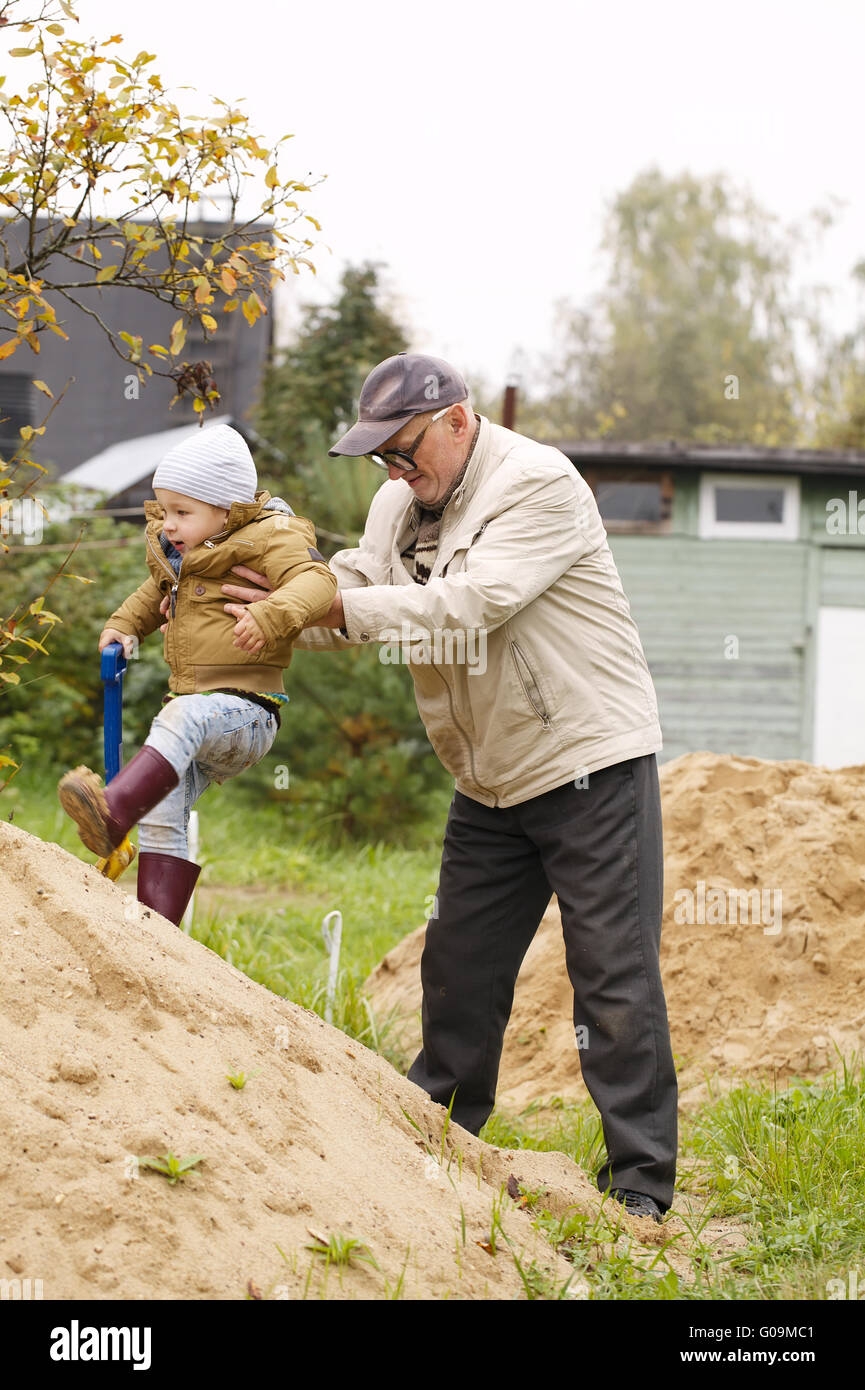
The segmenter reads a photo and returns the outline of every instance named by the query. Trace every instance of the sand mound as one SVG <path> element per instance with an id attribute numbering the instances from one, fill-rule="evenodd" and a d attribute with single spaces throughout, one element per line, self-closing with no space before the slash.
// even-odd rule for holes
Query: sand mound
<path id="1" fill-rule="evenodd" d="M 380 1298 L 403 1277 L 403 1297 L 512 1298 L 524 1293 L 511 1250 L 561 1287 L 573 1269 L 532 1226 L 531 1215 L 505 1194 L 496 1253 L 488 1251 L 494 1208 L 510 1178 L 547 1193 L 546 1205 L 561 1214 L 569 1205 L 594 1216 L 600 1201 L 594 1183 L 563 1154 L 496 1151 L 453 1124 L 443 1136 L 445 1112 L 380 1058 L 305 1010 L 266 991 L 65 851 L 0 822 L 0 1133 L 0 1280 L 42 1280 L 44 1298 L 213 1298 L 314 1296 Z M 326 1268 L 306 1246 L 336 1234 L 366 1243 L 376 1262 Z M 203 1162 L 180 1184 L 136 1167 L 135 1159 L 170 1152 L 181 1157 L 203 1154 Z M 674 1216 L 664 1227 L 618 1214 L 621 1236 L 649 1252 L 682 1225 Z M 241 1070 L 252 1075 L 243 1090 L 232 1089 L 225 1073 Z M 718 1240 L 734 1239 L 729 1225 L 718 1224 Z"/>
<path id="2" fill-rule="evenodd" d="M 832 771 L 799 761 L 773 761 L 701 753 L 686 755 L 660 767 L 665 841 L 665 901 L 662 966 L 682 1098 L 688 1104 L 706 1096 L 705 1073 L 716 1073 L 724 1085 L 738 1075 L 815 1076 L 838 1064 L 835 1045 L 848 1057 L 865 1046 L 865 767 Z M 573 997 L 566 973 L 559 914 L 554 900 L 523 963 L 503 1055 L 497 1103 L 512 1110 L 552 1095 L 585 1098 L 572 1024 Z M 420 960 L 423 926 L 389 952 L 366 984 L 379 1014 L 395 1011 L 405 1051 L 413 1056 L 420 1042 Z M 730 890 L 756 890 L 745 912 Z"/>

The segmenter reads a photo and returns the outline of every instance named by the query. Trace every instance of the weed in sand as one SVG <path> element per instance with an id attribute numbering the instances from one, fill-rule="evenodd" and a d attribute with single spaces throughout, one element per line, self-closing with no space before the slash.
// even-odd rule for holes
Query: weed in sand
<path id="1" fill-rule="evenodd" d="M 226 1078 L 234 1089 L 238 1090 L 242 1090 L 250 1078 L 258 1074 L 256 1071 L 248 1074 L 242 1071 L 234 1073 L 230 1072 L 226 1074 Z"/>
<path id="2" fill-rule="evenodd" d="M 368 1246 L 356 1238 L 344 1236 L 339 1233 L 333 1233 L 328 1237 L 315 1237 L 313 1242 L 303 1247 L 324 1259 L 326 1268 L 332 1264 L 337 1267 L 346 1267 L 357 1261 L 368 1263 L 378 1269 L 378 1264 Z"/>
<path id="3" fill-rule="evenodd" d="M 165 1176 L 170 1184 L 174 1185 L 180 1180 L 184 1179 L 188 1172 L 205 1160 L 203 1155 L 194 1155 L 183 1158 L 177 1158 L 171 1151 L 155 1159 L 137 1158 L 139 1168 L 151 1169 Z"/>

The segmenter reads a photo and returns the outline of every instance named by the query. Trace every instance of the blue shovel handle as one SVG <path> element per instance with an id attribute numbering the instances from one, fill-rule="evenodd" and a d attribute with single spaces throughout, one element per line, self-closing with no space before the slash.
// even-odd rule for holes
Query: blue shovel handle
<path id="1" fill-rule="evenodd" d="M 106 785 L 119 772 L 121 764 L 122 718 L 122 681 L 127 664 L 121 643 L 109 643 L 101 652 L 101 677 L 104 687 L 104 752 Z"/>

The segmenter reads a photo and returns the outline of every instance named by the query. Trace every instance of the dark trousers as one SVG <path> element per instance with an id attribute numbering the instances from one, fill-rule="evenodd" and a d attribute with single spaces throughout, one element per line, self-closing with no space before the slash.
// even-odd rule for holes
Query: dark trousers
<path id="1" fill-rule="evenodd" d="M 423 1045 L 407 1076 L 445 1107 L 456 1091 L 451 1117 L 476 1135 L 493 1109 L 504 1034 L 511 1011 L 516 975 L 553 892 L 559 900 L 583 1077 L 602 1118 L 607 1160 L 597 1176 L 599 1191 L 618 1186 L 648 1193 L 666 1210 L 673 1198 L 677 1143 L 677 1088 L 659 960 L 663 880 L 662 826 L 656 756 L 651 753 L 590 773 L 582 786 L 572 782 L 510 808 L 488 808 L 456 791 L 448 815 L 435 913 L 428 924 L 421 965 Z"/>

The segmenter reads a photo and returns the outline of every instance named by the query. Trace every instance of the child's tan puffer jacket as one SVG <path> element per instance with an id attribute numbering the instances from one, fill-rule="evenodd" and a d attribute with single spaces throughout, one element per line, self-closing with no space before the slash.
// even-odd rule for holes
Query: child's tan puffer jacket
<path id="1" fill-rule="evenodd" d="M 261 490 L 252 504 L 232 503 L 224 531 L 183 554 L 179 576 L 175 574 L 160 541 L 163 512 L 157 501 L 145 502 L 147 560 L 151 575 L 108 619 L 105 625 L 141 640 L 166 621 L 159 608 L 165 594 L 172 596 L 164 642 L 165 659 L 171 669 L 169 688 L 179 695 L 226 687 L 259 692 L 284 691 L 283 670 L 290 665 L 295 638 L 305 623 L 324 617 L 337 591 L 337 579 L 315 547 L 315 531 L 309 519 L 265 508 L 271 494 Z M 222 583 L 245 584 L 245 580 L 230 570 L 239 563 L 265 575 L 275 591 L 254 604 L 252 612 L 267 641 L 255 655 L 234 645 L 235 618 L 223 607 L 233 599 L 221 592 Z"/>

